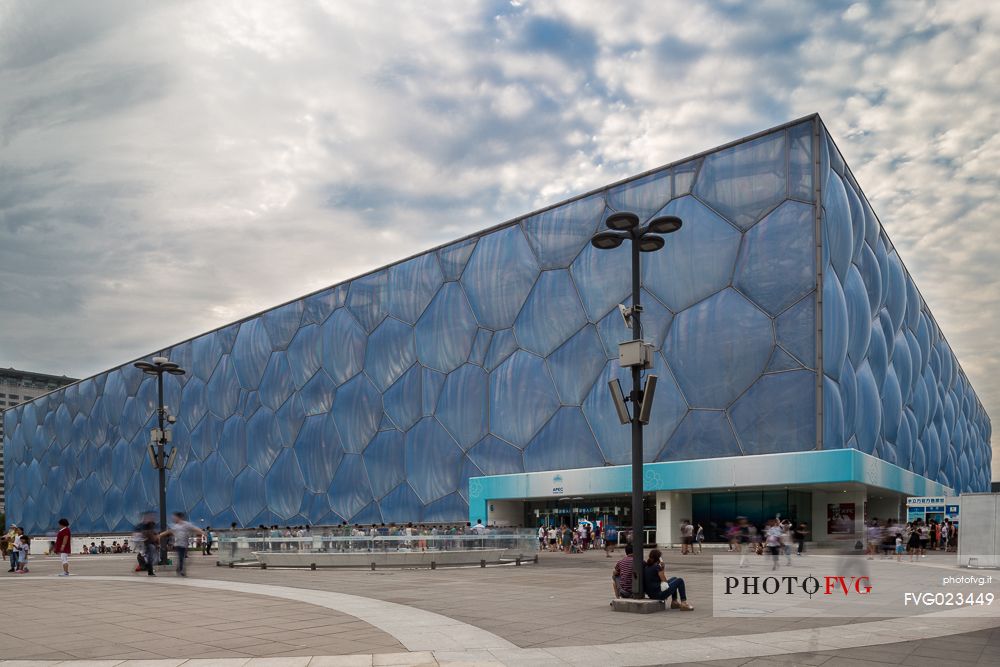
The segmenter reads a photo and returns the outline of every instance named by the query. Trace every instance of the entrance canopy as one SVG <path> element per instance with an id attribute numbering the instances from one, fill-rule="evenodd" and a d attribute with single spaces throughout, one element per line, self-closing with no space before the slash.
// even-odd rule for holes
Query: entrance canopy
<path id="1" fill-rule="evenodd" d="M 690 491 L 789 486 L 861 485 L 887 490 L 907 496 L 944 496 L 955 495 L 951 488 L 854 449 L 837 449 L 650 463 L 643 465 L 644 491 Z M 627 494 L 631 492 L 631 466 L 600 467 L 477 477 L 469 478 L 470 521 L 474 522 L 487 515 L 485 508 L 487 501 L 578 496 Z"/>

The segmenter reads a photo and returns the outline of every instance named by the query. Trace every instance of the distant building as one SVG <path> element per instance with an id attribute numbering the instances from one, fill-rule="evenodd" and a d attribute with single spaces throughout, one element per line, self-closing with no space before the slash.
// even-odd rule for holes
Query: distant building
<path id="1" fill-rule="evenodd" d="M 63 386 L 73 383 L 77 379 L 18 370 L 12 368 L 0 369 L 0 413 L 9 408 L 42 395 Z M 3 452 L 0 447 L 0 513 L 5 510 L 5 494 Z M 3 420 L 0 418 L 0 442 L 3 442 Z"/>

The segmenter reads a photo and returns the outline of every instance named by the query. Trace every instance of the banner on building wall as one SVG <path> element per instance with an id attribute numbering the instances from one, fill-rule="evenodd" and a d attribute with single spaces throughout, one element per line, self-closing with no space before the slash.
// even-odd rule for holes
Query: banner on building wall
<path id="1" fill-rule="evenodd" d="M 855 531 L 855 525 L 856 509 L 855 503 L 834 503 L 827 505 L 827 533 L 830 535 L 836 535 L 853 534 Z"/>

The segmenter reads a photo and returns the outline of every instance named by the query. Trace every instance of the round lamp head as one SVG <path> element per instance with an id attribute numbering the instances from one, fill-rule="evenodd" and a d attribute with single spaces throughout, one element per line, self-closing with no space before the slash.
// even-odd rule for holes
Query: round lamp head
<path id="1" fill-rule="evenodd" d="M 606 221 L 606 224 L 609 229 L 620 231 L 629 230 L 635 228 L 639 223 L 639 219 L 636 214 L 629 212 L 617 212 L 609 216 Z"/>
<path id="2" fill-rule="evenodd" d="M 649 231 L 659 234 L 665 234 L 674 232 L 680 229 L 682 225 L 682 221 L 679 217 L 673 216 L 662 216 L 654 219 L 648 225 Z"/>
<path id="3" fill-rule="evenodd" d="M 165 364 L 169 362 L 168 358 L 164 356 L 157 356 L 152 359 L 153 363 L 158 365 L 163 364 Z"/>
<path id="4" fill-rule="evenodd" d="M 607 250 L 616 248 L 620 246 L 626 237 L 624 233 L 620 232 L 605 231 L 597 234 L 591 239 L 591 243 L 595 248 L 600 249 Z"/>
<path id="5" fill-rule="evenodd" d="M 664 239 L 660 236 L 653 234 L 649 234 L 644 236 L 638 241 L 639 245 L 639 250 L 642 252 L 654 252 L 664 247 L 665 243 Z"/>

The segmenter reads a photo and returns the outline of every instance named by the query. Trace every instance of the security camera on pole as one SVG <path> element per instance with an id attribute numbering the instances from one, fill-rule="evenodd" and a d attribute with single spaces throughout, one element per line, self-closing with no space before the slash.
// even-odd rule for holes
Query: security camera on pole
<path id="1" fill-rule="evenodd" d="M 154 468 L 159 471 L 159 492 L 160 532 L 167 530 L 166 517 L 166 471 L 172 468 L 176 452 L 176 447 L 167 454 L 165 444 L 172 442 L 172 430 L 165 429 L 165 421 L 171 424 L 176 423 L 176 416 L 168 414 L 168 408 L 164 405 L 163 392 L 163 374 L 184 375 L 186 371 L 177 364 L 169 361 L 167 357 L 157 356 L 152 359 L 152 363 L 138 362 L 132 364 L 145 374 L 157 376 L 158 393 L 158 428 L 151 430 L 149 456 Z M 162 566 L 167 561 L 166 543 L 161 540 L 159 562 Z"/>
<path id="2" fill-rule="evenodd" d="M 643 426 L 649 422 L 657 376 L 649 376 L 645 389 L 642 388 L 641 371 L 652 366 L 652 346 L 641 338 L 640 269 L 640 252 L 656 252 L 665 246 L 665 242 L 661 235 L 677 231 L 682 225 L 681 219 L 674 216 L 657 217 L 644 225 L 640 225 L 638 216 L 631 212 L 616 212 L 606 219 L 607 231 L 601 231 L 592 238 L 591 243 L 596 249 L 615 249 L 627 240 L 631 241 L 632 289 L 632 303 L 630 307 L 618 306 L 626 324 L 632 328 L 632 339 L 619 344 L 619 366 L 631 369 L 632 389 L 628 397 L 624 397 L 619 379 L 611 380 L 609 387 L 621 424 L 631 424 L 632 440 L 631 462 L 632 482 L 632 525 L 633 565 L 632 598 L 643 599 L 642 581 L 643 563 Z M 631 414 L 626 402 L 632 402 Z"/>

